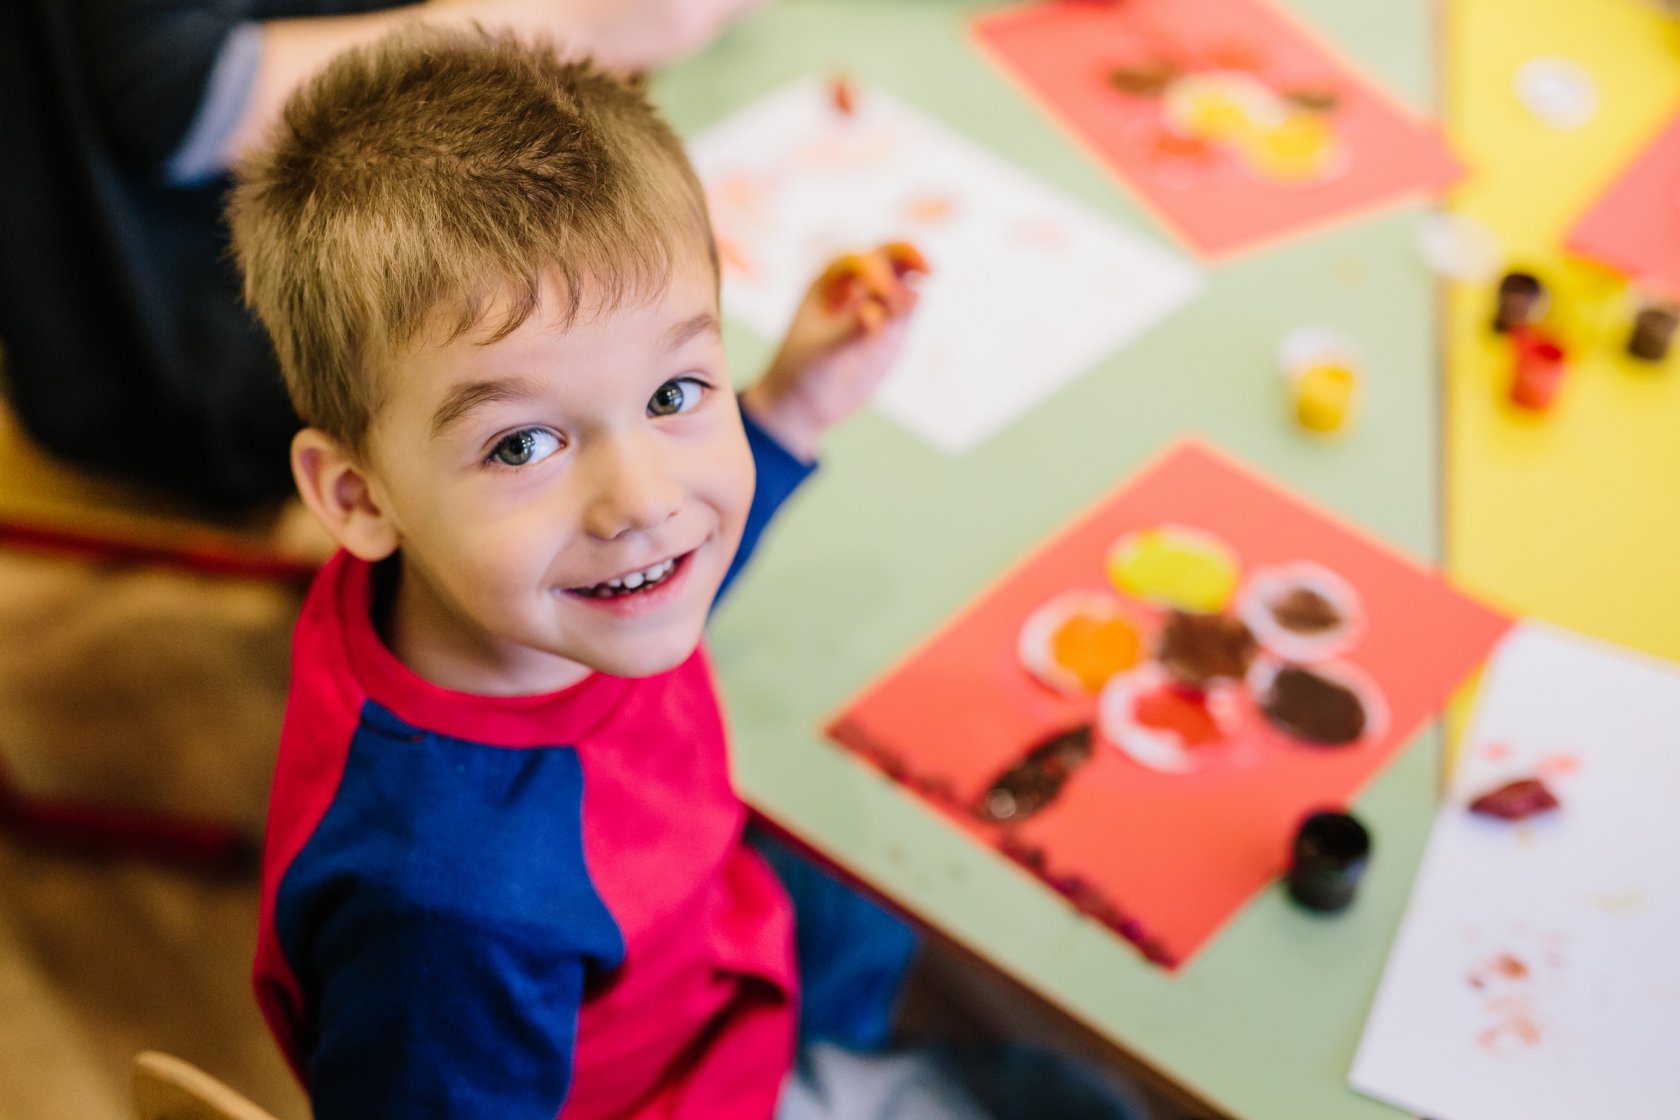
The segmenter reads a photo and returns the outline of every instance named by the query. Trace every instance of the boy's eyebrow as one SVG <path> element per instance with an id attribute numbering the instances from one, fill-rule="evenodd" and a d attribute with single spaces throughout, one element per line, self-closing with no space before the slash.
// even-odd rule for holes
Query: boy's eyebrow
<path id="1" fill-rule="evenodd" d="M 666 351 L 675 350 L 700 335 L 708 332 L 721 335 L 721 328 L 717 318 L 711 311 L 705 311 L 679 323 L 672 327 L 667 336 Z"/>
<path id="2" fill-rule="evenodd" d="M 503 401 L 526 399 L 538 395 L 538 390 L 533 383 L 517 378 L 492 380 L 478 380 L 465 382 L 451 389 L 434 414 L 431 424 L 431 431 L 434 438 L 440 435 L 475 409 L 487 404 Z"/>

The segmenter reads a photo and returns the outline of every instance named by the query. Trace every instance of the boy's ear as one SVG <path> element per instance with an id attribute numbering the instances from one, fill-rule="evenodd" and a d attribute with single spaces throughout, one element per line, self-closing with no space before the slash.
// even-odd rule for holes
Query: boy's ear
<path id="1" fill-rule="evenodd" d="M 342 547 L 359 558 L 373 563 L 391 555 L 400 545 L 400 536 L 379 503 L 362 465 L 334 440 L 318 429 L 306 428 L 298 432 L 292 443 L 291 460 L 294 478 L 303 502 Z"/>

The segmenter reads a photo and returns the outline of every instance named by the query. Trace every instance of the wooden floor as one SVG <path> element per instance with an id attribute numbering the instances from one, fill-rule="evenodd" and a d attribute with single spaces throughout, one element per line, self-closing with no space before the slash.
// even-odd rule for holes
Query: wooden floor
<path id="1" fill-rule="evenodd" d="M 255 839 L 260 829 L 284 693 L 289 629 L 297 607 L 296 593 L 273 586 L 0 552 L 0 761 L 13 781 L 38 794 L 87 798 L 128 806 L 225 818 Z M 200 1065 L 286 1120 L 307 1116 L 307 1109 L 257 1013 L 248 981 L 259 904 L 255 877 L 212 878 L 126 860 L 101 860 L 30 850 L 0 839 L 0 1118 L 7 1120 L 117 1120 L 128 1115 L 127 1063 L 143 1048 L 163 1049 Z"/>
<path id="2" fill-rule="evenodd" d="M 157 1048 L 194 1062 L 284 1119 L 308 1117 L 307 1107 L 260 1020 L 247 980 L 256 925 L 257 893 L 254 881 L 211 882 L 140 865 L 100 864 L 0 848 L 0 1037 L 0 1115 L 10 1120 L 118 1120 L 129 1115 L 127 1069 L 135 1052 Z"/>

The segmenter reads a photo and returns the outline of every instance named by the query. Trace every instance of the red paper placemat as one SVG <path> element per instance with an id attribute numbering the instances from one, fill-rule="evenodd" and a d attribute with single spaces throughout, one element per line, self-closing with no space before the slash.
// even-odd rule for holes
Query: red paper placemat
<path id="1" fill-rule="evenodd" d="M 1435 124 L 1408 111 L 1306 28 L 1262 0 L 1126 0 L 1122 3 L 1046 3 L 989 15 L 974 21 L 975 40 L 988 55 L 1191 248 L 1208 257 L 1224 256 L 1352 216 L 1411 193 L 1438 191 L 1461 173 Z M 1248 106 L 1242 126 L 1222 140 L 1199 140 L 1180 113 L 1194 97 L 1191 88 Z M 1330 137 L 1333 153 L 1315 174 L 1278 176 L 1260 151 L 1295 152 L 1313 136 Z M 1152 70 L 1164 76 L 1160 89 L 1138 89 Z M 1127 91 L 1115 85 L 1115 71 L 1128 71 Z"/>
<path id="2" fill-rule="evenodd" d="M 1573 227 L 1566 241 L 1569 249 L 1625 274 L 1632 281 L 1661 291 L 1671 298 L 1680 298 L 1680 193 L 1680 115 L 1674 117 Z"/>
<path id="3" fill-rule="evenodd" d="M 977 839 L 1004 852 L 1080 908 L 1138 944 L 1151 958 L 1172 966 L 1187 960 L 1249 899 L 1283 870 L 1294 827 L 1309 809 L 1346 804 L 1413 735 L 1508 628 L 1508 619 L 1452 590 L 1438 575 L 1309 505 L 1289 492 L 1197 443 L 1177 444 L 993 585 L 981 598 L 844 708 L 827 729 L 833 738 L 930 802 Z M 1375 681 L 1388 714 L 1385 729 L 1350 747 L 1313 747 L 1264 732 L 1257 715 L 1242 725 L 1240 750 L 1194 774 L 1152 770 L 1098 737 L 1090 758 L 1073 773 L 1049 807 L 1011 827 L 986 821 L 975 811 L 996 778 L 1047 736 L 1095 720 L 1096 699 L 1067 697 L 1043 685 L 1022 667 L 1016 651 L 1023 622 L 1041 605 L 1070 588 L 1109 592 L 1104 556 L 1123 534 L 1167 524 L 1207 530 L 1227 542 L 1246 578 L 1261 568 L 1309 559 L 1342 575 L 1362 599 L 1366 625 L 1356 645 L 1339 658 Z M 1128 603 L 1146 617 L 1152 608 Z"/>

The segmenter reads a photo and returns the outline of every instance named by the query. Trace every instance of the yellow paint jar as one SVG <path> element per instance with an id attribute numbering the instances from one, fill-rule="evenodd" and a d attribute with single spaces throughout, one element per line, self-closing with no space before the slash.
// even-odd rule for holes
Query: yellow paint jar
<path id="1" fill-rule="evenodd" d="M 1313 432 L 1327 434 L 1339 431 L 1351 418 L 1358 386 L 1358 373 L 1344 365 L 1326 364 L 1306 368 L 1293 379 L 1292 391 L 1296 421 L 1304 428 Z"/>
<path id="2" fill-rule="evenodd" d="M 1335 434 L 1346 429 L 1356 417 L 1360 387 L 1362 362 L 1357 348 L 1337 331 L 1322 327 L 1304 327 L 1291 332 L 1280 342 L 1278 354 L 1279 364 L 1288 381 L 1291 411 L 1297 424 L 1306 431 L 1322 435 Z"/>

